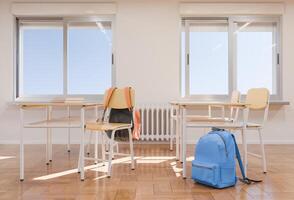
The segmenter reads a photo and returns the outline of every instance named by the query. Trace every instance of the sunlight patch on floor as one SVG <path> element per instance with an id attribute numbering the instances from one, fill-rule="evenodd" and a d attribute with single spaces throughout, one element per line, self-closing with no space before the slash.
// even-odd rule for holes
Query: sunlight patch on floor
<path id="1" fill-rule="evenodd" d="M 173 156 L 143 156 L 139 157 L 134 157 L 136 163 L 139 164 L 157 164 L 175 159 L 175 157 Z M 46 180 L 68 175 L 75 173 L 79 172 L 78 171 L 77 169 L 70 169 L 72 170 L 61 171 L 63 172 L 54 173 L 47 175 L 34 178 L 33 180 Z M 97 164 L 85 166 L 85 171 L 88 170 L 105 173 L 107 173 L 108 169 L 108 161 L 105 161 L 105 165 L 103 165 L 102 161 Z M 122 157 L 124 158 L 120 158 L 113 160 L 112 161 L 112 165 L 120 164 L 124 163 L 125 164 L 130 164 L 131 162 L 131 158 L 129 157 Z M 171 164 L 173 169 L 175 172 L 178 177 L 177 173 L 182 169 L 176 168 L 175 164 Z M 96 180 L 101 179 L 107 177 L 106 175 L 93 179 Z M 174 163 L 176 162 L 171 162 Z"/>
<path id="2" fill-rule="evenodd" d="M 15 156 L 0 156 L 0 160 L 8 159 L 15 158 Z"/>
<path id="3" fill-rule="evenodd" d="M 60 172 L 54 173 L 47 175 L 34 178 L 33 180 L 46 180 L 56 178 L 63 176 L 70 175 L 68 174 L 78 173 L 78 170 L 76 169 L 70 169 L 72 170 L 68 170 Z M 95 168 L 93 167 L 97 167 L 97 165 L 89 165 L 91 166 L 87 166 L 84 168 L 85 170 Z"/>
<path id="4" fill-rule="evenodd" d="M 176 177 L 180 177 L 181 175 L 182 169 L 177 167 L 176 164 L 178 163 L 174 162 L 171 162 L 170 164 L 176 176 Z"/>
<path id="5" fill-rule="evenodd" d="M 194 160 L 194 156 L 189 156 L 191 157 L 187 157 L 186 160 L 186 161 L 190 161 Z"/>

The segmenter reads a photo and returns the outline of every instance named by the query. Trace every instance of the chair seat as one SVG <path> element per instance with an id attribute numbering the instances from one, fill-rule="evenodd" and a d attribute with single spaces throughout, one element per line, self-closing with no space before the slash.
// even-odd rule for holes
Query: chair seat
<path id="1" fill-rule="evenodd" d="M 131 124 L 125 123 L 111 123 L 95 122 L 87 122 L 85 126 L 85 127 L 87 130 L 98 131 L 103 131 L 119 129 L 125 129 L 123 128 L 127 129 L 131 127 Z"/>
<path id="2" fill-rule="evenodd" d="M 229 122 L 232 120 L 228 118 L 214 117 L 210 117 L 207 115 L 208 116 L 200 115 L 187 115 L 186 118 L 188 122 L 195 122 L 199 121 L 208 122 Z"/>

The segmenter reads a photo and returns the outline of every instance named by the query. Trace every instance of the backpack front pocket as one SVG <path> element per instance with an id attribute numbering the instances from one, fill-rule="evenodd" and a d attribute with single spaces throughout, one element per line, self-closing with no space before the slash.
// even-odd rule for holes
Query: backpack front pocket
<path id="1" fill-rule="evenodd" d="M 192 160 L 192 178 L 196 181 L 200 183 L 201 183 L 213 186 L 217 185 L 219 181 L 219 165 L 210 163 L 205 163 L 194 160 L 193 162 Z"/>

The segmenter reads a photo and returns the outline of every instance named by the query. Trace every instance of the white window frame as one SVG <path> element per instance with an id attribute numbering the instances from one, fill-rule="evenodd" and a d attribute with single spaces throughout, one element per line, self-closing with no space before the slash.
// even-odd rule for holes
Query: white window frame
<path id="1" fill-rule="evenodd" d="M 181 94 L 182 98 L 186 99 L 209 100 L 228 100 L 232 92 L 237 89 L 237 58 L 236 52 L 237 44 L 236 40 L 237 38 L 234 32 L 235 28 L 234 27 L 234 22 L 271 22 L 277 24 L 274 39 L 277 45 L 276 52 L 273 52 L 273 67 L 275 67 L 273 81 L 275 85 L 276 89 L 276 94 L 270 96 L 271 100 L 283 100 L 282 87 L 282 56 L 281 47 L 282 43 L 281 30 L 281 16 L 222 16 L 220 17 L 194 17 L 182 18 L 182 27 L 184 28 L 185 38 L 185 58 L 182 58 L 182 51 L 180 57 L 180 68 L 185 67 L 184 71 L 185 75 L 185 81 L 182 80 L 182 75 L 180 75 L 180 85 L 184 84 L 185 91 L 181 90 Z M 190 50 L 189 45 L 189 27 L 190 23 L 202 21 L 204 22 L 206 21 L 215 22 L 227 19 L 228 23 L 228 58 L 228 90 L 229 94 L 225 95 L 217 95 L 213 94 L 209 95 L 191 95 L 189 90 L 190 88 L 190 83 L 189 76 L 190 78 L 189 53 Z M 185 59 L 185 66 L 182 66 L 182 59 Z M 181 47 L 182 45 L 182 38 L 181 41 Z"/>
<path id="2" fill-rule="evenodd" d="M 112 45 L 111 78 L 111 82 L 112 86 L 116 86 L 115 50 L 115 31 L 114 29 L 115 25 L 115 21 L 113 16 L 92 16 L 90 17 L 81 17 L 49 18 L 35 18 L 37 17 L 30 18 L 26 17 L 22 18 L 21 17 L 14 19 L 16 20 L 15 27 L 16 32 L 15 37 L 15 57 L 14 82 L 14 101 L 30 99 L 31 100 L 50 100 L 56 98 L 78 97 L 82 97 L 89 100 L 101 100 L 105 94 L 68 94 L 68 62 L 68 44 L 67 46 L 68 39 L 68 27 L 70 23 L 75 22 L 111 22 L 112 40 Z M 22 75 L 22 60 L 21 56 L 22 34 L 20 27 L 21 27 L 20 22 L 45 22 L 47 21 L 54 22 L 58 22 L 62 23 L 63 27 L 63 95 L 26 95 L 20 96 L 21 81 Z"/>

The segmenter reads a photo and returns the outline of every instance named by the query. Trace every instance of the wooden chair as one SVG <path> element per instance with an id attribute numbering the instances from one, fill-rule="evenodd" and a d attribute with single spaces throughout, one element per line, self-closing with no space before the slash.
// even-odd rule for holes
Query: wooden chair
<path id="1" fill-rule="evenodd" d="M 268 118 L 269 103 L 270 95 L 268 89 L 264 88 L 256 88 L 254 89 L 250 89 L 247 94 L 246 100 L 246 104 L 248 104 L 248 112 L 245 120 L 247 120 L 246 126 L 246 130 L 256 130 L 258 133 L 260 145 L 260 149 L 261 153 L 260 155 L 254 153 L 248 152 L 247 151 L 247 142 L 245 133 L 243 131 L 243 142 L 242 142 L 244 146 L 244 160 L 246 168 L 247 168 L 248 162 L 247 155 L 255 156 L 256 157 L 261 159 L 262 160 L 263 172 L 266 173 L 267 171 L 266 158 L 263 140 L 262 134 L 262 130 Z M 257 111 L 255 110 L 263 111 L 263 118 L 261 122 L 248 122 L 249 115 L 249 111 Z"/>
<path id="2" fill-rule="evenodd" d="M 127 155 L 131 157 L 131 168 L 133 169 L 135 168 L 134 157 L 133 143 L 132 134 L 132 124 L 126 123 L 110 123 L 107 121 L 100 122 L 92 121 L 84 122 L 84 133 L 82 136 L 80 149 L 79 170 L 81 174 L 81 180 L 84 180 L 84 161 L 86 160 L 101 161 L 105 162 L 104 154 L 108 155 L 108 171 L 107 176 L 110 177 L 111 173 L 112 159 L 114 155 Z M 109 152 L 102 152 L 102 159 L 99 159 L 96 152 L 94 158 L 89 157 L 85 157 L 84 152 L 84 136 L 86 131 L 90 131 L 93 134 L 106 134 L 105 131 L 111 131 L 111 136 L 109 139 Z M 113 153 L 113 147 L 115 142 L 114 139 L 116 131 L 121 130 L 126 130 L 127 129 L 129 134 L 130 154 L 117 153 Z M 124 109 L 128 108 L 128 104 L 126 100 L 125 95 L 124 89 L 116 89 L 113 93 L 108 105 L 106 109 Z M 132 88 L 130 92 L 131 100 L 131 106 L 134 107 L 134 97 L 135 93 Z M 104 94 L 104 101 L 107 97 L 107 93 Z M 98 149 L 95 149 L 95 153 L 96 151 Z M 101 148 L 104 149 L 106 148 Z"/>
<path id="3" fill-rule="evenodd" d="M 192 122 L 187 120 L 186 127 L 195 128 L 208 128 L 215 127 L 227 129 L 232 130 L 241 130 L 243 149 L 243 157 L 244 163 L 245 173 L 247 173 L 248 155 L 251 155 L 261 159 L 262 160 L 263 172 L 265 173 L 267 172 L 266 159 L 263 140 L 262 134 L 262 130 L 267 120 L 268 115 L 269 103 L 269 99 L 270 95 L 268 89 L 264 88 L 254 88 L 249 90 L 247 94 L 245 103 L 246 107 L 243 111 L 243 121 L 209 122 Z M 247 130 L 257 130 L 259 137 L 261 154 L 260 155 L 253 153 L 247 151 L 247 145 L 246 134 L 248 134 Z M 249 113 L 256 110 L 263 111 L 263 117 L 261 123 L 249 121 Z"/>

